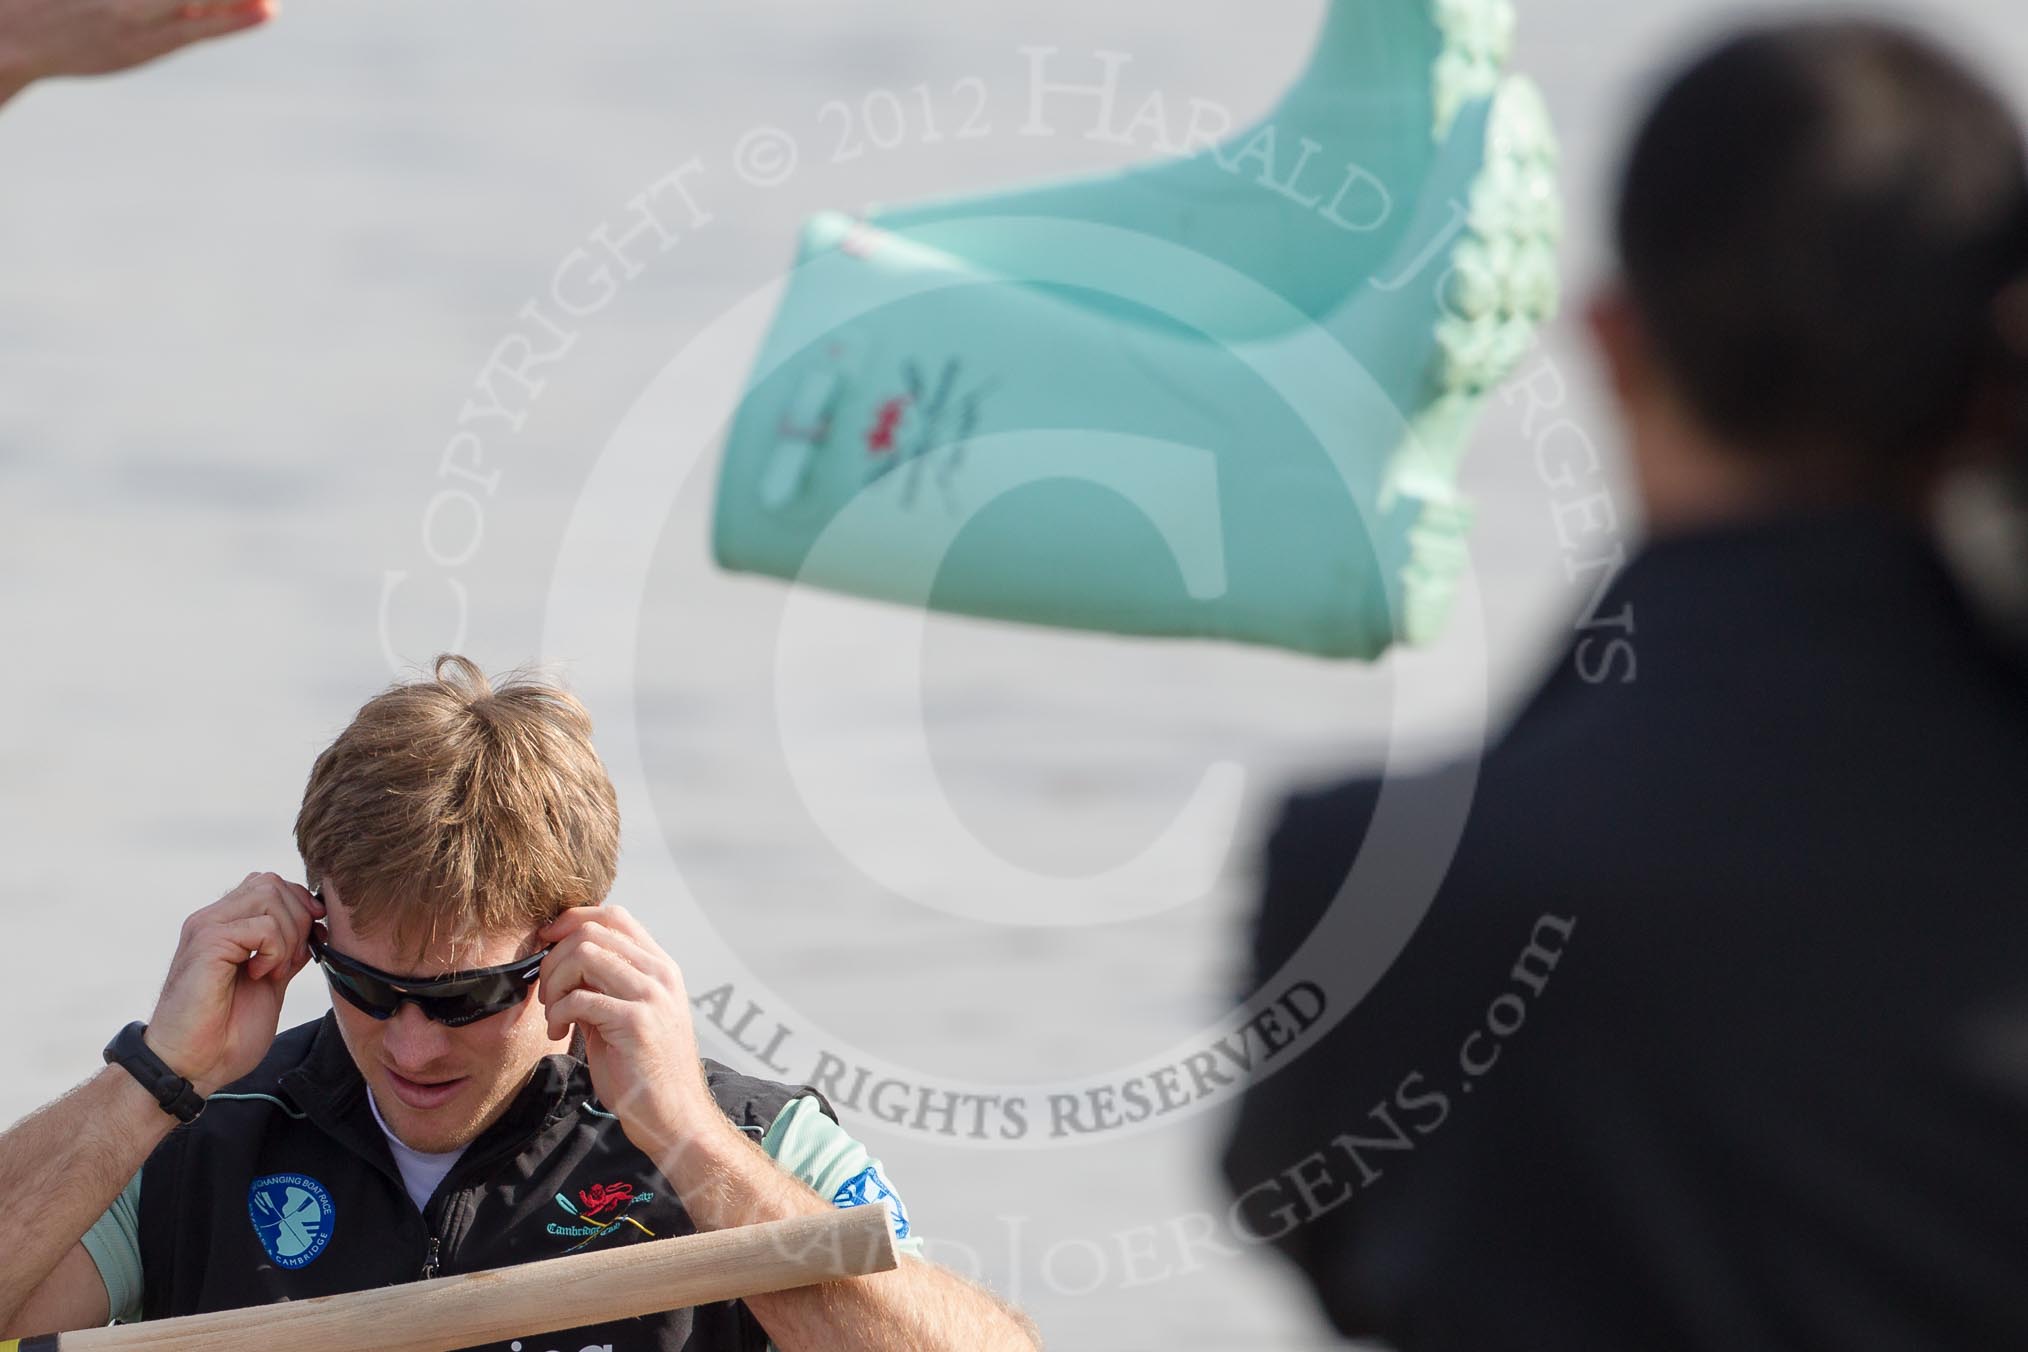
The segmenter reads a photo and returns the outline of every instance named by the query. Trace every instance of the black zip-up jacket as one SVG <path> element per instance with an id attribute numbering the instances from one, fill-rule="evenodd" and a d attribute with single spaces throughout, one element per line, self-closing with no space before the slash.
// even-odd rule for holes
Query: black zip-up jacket
<path id="1" fill-rule="evenodd" d="M 2028 671 L 1970 608 L 1930 538 L 1910 524 L 1858 510 L 1776 516 L 1655 541 L 1626 569 L 1546 685 L 1481 765 L 1334 784 L 1291 799 L 1270 842 L 1254 960 L 1263 981 L 1300 951 L 1347 1014 L 1322 1040 L 1250 1089 L 1224 1161 L 1247 1223 L 1298 1262 L 1342 1333 L 1378 1336 L 1406 1352 L 1840 1352 L 2028 1348 L 2028 759 Z M 1414 926 L 1413 938 L 1368 994 L 1357 987 L 1385 926 Z M 1414 914 L 1437 867 L 1443 881 L 1418 924 Z"/>
<path id="2" fill-rule="evenodd" d="M 255 1071 L 214 1096 L 198 1119 L 167 1137 L 144 1164 L 138 1222 L 147 1319 L 261 1305 L 512 1265 L 585 1248 L 693 1233 L 694 1226 L 652 1162 L 629 1142 L 617 1119 L 599 1107 L 581 1055 L 546 1056 L 501 1118 L 469 1146 L 419 1214 L 406 1190 L 333 1016 L 283 1032 Z M 622 1319 L 518 1339 L 518 1352 L 678 1352 L 762 1352 L 767 1337 L 743 1304 L 729 1302 L 651 1317 Z M 816 1091 L 750 1078 L 706 1060 L 709 1088 L 732 1122 L 758 1139 L 790 1101 Z M 373 1332 L 361 1330 L 361 1349 L 374 1345 Z"/>

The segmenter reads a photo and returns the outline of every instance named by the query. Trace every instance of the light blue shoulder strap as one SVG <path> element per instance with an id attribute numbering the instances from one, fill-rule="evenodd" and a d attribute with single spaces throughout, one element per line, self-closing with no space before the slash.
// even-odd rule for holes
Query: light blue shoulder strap
<path id="1" fill-rule="evenodd" d="M 93 1260 L 106 1287 L 110 1318 L 119 1322 L 137 1322 L 142 1316 L 143 1272 L 138 1230 L 142 1175 L 138 1170 L 109 1208 L 82 1237 L 81 1242 Z"/>
<path id="2" fill-rule="evenodd" d="M 888 1181 L 881 1166 L 867 1148 L 824 1112 L 815 1097 L 805 1096 L 792 1101 L 775 1120 L 760 1144 L 780 1167 L 799 1178 L 822 1197 L 843 1208 L 881 1201 L 889 1204 L 895 1218 L 897 1249 L 921 1257 L 922 1241 L 911 1226 L 906 1209 Z"/>

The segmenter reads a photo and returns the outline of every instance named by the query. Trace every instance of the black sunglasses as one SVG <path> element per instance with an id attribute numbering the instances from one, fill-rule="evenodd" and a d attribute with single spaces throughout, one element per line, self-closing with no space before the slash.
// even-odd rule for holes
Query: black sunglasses
<path id="1" fill-rule="evenodd" d="M 526 999 L 551 948 L 499 966 L 452 973 L 426 982 L 386 973 L 331 949 L 323 925 L 319 922 L 311 927 L 310 947 L 333 989 L 358 1009 L 379 1021 L 392 1018 L 404 1002 L 413 1001 L 427 1018 L 456 1028 L 508 1010 Z"/>

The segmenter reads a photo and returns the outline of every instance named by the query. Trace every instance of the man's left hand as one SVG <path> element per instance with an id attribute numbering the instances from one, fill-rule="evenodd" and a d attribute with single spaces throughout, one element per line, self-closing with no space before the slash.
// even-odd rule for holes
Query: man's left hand
<path id="1" fill-rule="evenodd" d="M 569 909 L 540 933 L 555 948 L 544 962 L 539 990 L 554 1038 L 574 1023 L 584 1030 L 593 1085 L 634 1145 L 654 1160 L 699 1230 L 715 1230 L 830 1212 L 832 1204 L 774 1163 L 721 1112 L 704 1082 L 686 990 L 679 970 L 634 917 L 618 906 L 604 905 Z M 777 1348 L 837 1352 L 908 1349 L 912 1352 L 1034 1352 L 1040 1346 L 1031 1324 L 992 1295 L 944 1268 L 910 1258 L 892 1273 L 749 1298 L 747 1304 Z"/>
<path id="2" fill-rule="evenodd" d="M 555 947 L 542 966 L 539 989 L 552 1038 L 562 1038 L 573 1023 L 584 1030 L 589 1068 L 600 1100 L 617 1115 L 630 1140 L 652 1158 L 660 1159 L 669 1147 L 727 1122 L 705 1085 L 692 1022 L 689 998 L 679 969 L 638 920 L 622 907 L 609 905 L 573 907 L 539 932 L 542 941 Z"/>

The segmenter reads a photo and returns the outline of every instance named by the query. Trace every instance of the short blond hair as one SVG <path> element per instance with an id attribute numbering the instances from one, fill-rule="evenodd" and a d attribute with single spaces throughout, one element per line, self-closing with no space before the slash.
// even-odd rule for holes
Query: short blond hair
<path id="1" fill-rule="evenodd" d="M 442 939 L 523 931 L 544 925 L 570 906 L 601 903 L 611 888 L 617 866 L 619 819 L 615 792 L 591 741 L 592 722 L 583 705 L 567 691 L 522 672 L 503 678 L 497 688 L 468 658 L 447 654 L 436 659 L 431 677 L 394 685 L 369 701 L 314 764 L 294 829 L 312 891 L 334 882 L 355 926 L 365 933 L 390 924 L 398 941 L 423 954 Z"/>

